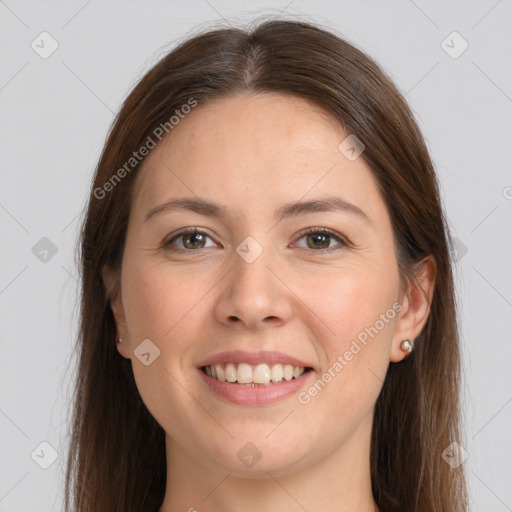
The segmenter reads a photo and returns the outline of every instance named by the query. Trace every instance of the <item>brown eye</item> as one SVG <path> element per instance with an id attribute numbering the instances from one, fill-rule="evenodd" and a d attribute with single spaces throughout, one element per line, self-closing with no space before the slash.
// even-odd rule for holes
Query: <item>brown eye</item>
<path id="1" fill-rule="evenodd" d="M 308 246 L 313 249 L 320 248 L 328 248 L 330 244 L 330 235 L 324 234 L 315 233 L 310 235 L 306 235 L 308 242 Z M 309 241 L 311 241 L 311 245 L 309 245 Z"/>
<path id="2" fill-rule="evenodd" d="M 182 235 L 184 243 L 183 245 L 187 248 L 190 249 L 202 248 L 204 244 L 205 240 L 205 235 L 204 235 L 200 233 L 194 233 L 190 234 Z"/>
<path id="3" fill-rule="evenodd" d="M 324 249 L 335 250 L 337 246 L 330 246 L 333 241 L 338 241 L 338 247 L 348 247 L 348 243 L 340 236 L 331 230 L 324 228 L 310 228 L 299 238 L 301 239 L 306 238 L 306 249 L 319 250 L 326 250 Z"/>
<path id="4" fill-rule="evenodd" d="M 172 251 L 182 251 L 200 249 L 206 248 L 205 244 L 207 239 L 211 237 L 204 231 L 197 229 L 188 229 L 190 230 L 183 231 L 174 236 L 166 242 L 164 243 L 164 247 Z M 175 246 L 174 242 L 181 239 L 181 246 Z"/>

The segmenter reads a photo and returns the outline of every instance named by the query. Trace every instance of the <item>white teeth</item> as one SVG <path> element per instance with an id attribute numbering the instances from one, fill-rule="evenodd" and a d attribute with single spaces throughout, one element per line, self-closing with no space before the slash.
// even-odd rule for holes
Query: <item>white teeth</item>
<path id="1" fill-rule="evenodd" d="M 270 366 L 266 364 L 260 364 L 253 367 L 246 363 L 241 363 L 235 364 L 231 363 L 227 363 L 224 369 L 222 364 L 217 364 L 205 367 L 205 371 L 207 375 L 220 381 L 226 381 L 231 383 L 238 382 L 238 384 L 252 385 L 256 384 L 267 385 L 280 382 L 284 380 L 287 381 L 298 378 L 305 373 L 305 368 L 289 365 L 278 364 Z"/>
<path id="2" fill-rule="evenodd" d="M 225 372 L 222 368 L 220 364 L 216 364 L 218 365 L 215 365 L 216 375 L 217 373 L 217 379 L 220 381 L 224 381 L 226 380 L 225 376 Z"/>
<path id="3" fill-rule="evenodd" d="M 226 381 L 231 382 L 235 382 L 237 379 L 237 373 L 235 368 L 233 364 L 229 362 L 226 366 L 225 371 L 225 375 Z"/>
<path id="4" fill-rule="evenodd" d="M 250 365 L 244 363 L 243 363 L 238 364 L 237 374 L 236 372 L 237 377 L 237 381 L 241 384 L 249 383 L 253 382 L 253 373 L 252 369 Z"/>
<path id="5" fill-rule="evenodd" d="M 264 384 L 268 384 L 270 381 L 271 370 L 267 364 L 259 364 L 255 369 L 253 373 L 253 379 L 254 383 Z M 239 367 L 240 369 L 240 364 Z"/>
<path id="6" fill-rule="evenodd" d="M 273 382 L 278 382 L 282 380 L 283 378 L 283 367 L 281 364 L 277 365 L 272 366 L 271 373 L 271 378 Z"/>

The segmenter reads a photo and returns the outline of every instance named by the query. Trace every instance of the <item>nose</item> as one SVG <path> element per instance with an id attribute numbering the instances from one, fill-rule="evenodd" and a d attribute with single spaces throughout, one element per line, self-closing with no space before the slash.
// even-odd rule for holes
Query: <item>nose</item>
<path id="1" fill-rule="evenodd" d="M 254 261 L 250 262 L 237 254 L 233 255 L 233 265 L 223 281 L 218 299 L 215 306 L 215 314 L 218 321 L 232 328 L 258 330 L 279 326 L 288 322 L 292 315 L 291 291 L 286 285 L 286 281 L 281 275 L 275 258 L 270 250 L 264 250 Z"/>

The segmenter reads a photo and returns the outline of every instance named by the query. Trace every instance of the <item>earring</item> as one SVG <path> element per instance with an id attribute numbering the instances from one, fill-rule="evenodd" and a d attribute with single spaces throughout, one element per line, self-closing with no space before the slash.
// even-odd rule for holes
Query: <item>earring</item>
<path id="1" fill-rule="evenodd" d="M 406 339 L 402 341 L 400 345 L 401 350 L 407 353 L 410 353 L 412 350 L 412 344 L 411 340 L 407 339 Z"/>
<path id="2" fill-rule="evenodd" d="M 124 341 L 120 338 L 119 337 L 118 343 L 122 343 Z"/>

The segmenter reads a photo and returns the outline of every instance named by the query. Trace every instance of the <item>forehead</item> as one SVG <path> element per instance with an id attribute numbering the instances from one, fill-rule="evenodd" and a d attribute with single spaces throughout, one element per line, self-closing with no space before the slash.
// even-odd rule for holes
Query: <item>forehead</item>
<path id="1" fill-rule="evenodd" d="M 309 192 L 332 193 L 334 187 L 341 192 L 359 195 L 369 193 L 374 185 L 371 173 L 361 158 L 351 162 L 338 151 L 339 144 L 347 135 L 339 122 L 324 109 L 299 97 L 266 93 L 214 100 L 196 106 L 146 158 L 137 177 L 134 208 L 146 210 L 171 196 L 198 196 L 218 199 L 237 204 L 241 208 L 265 199 L 279 201 L 299 199 Z"/>

